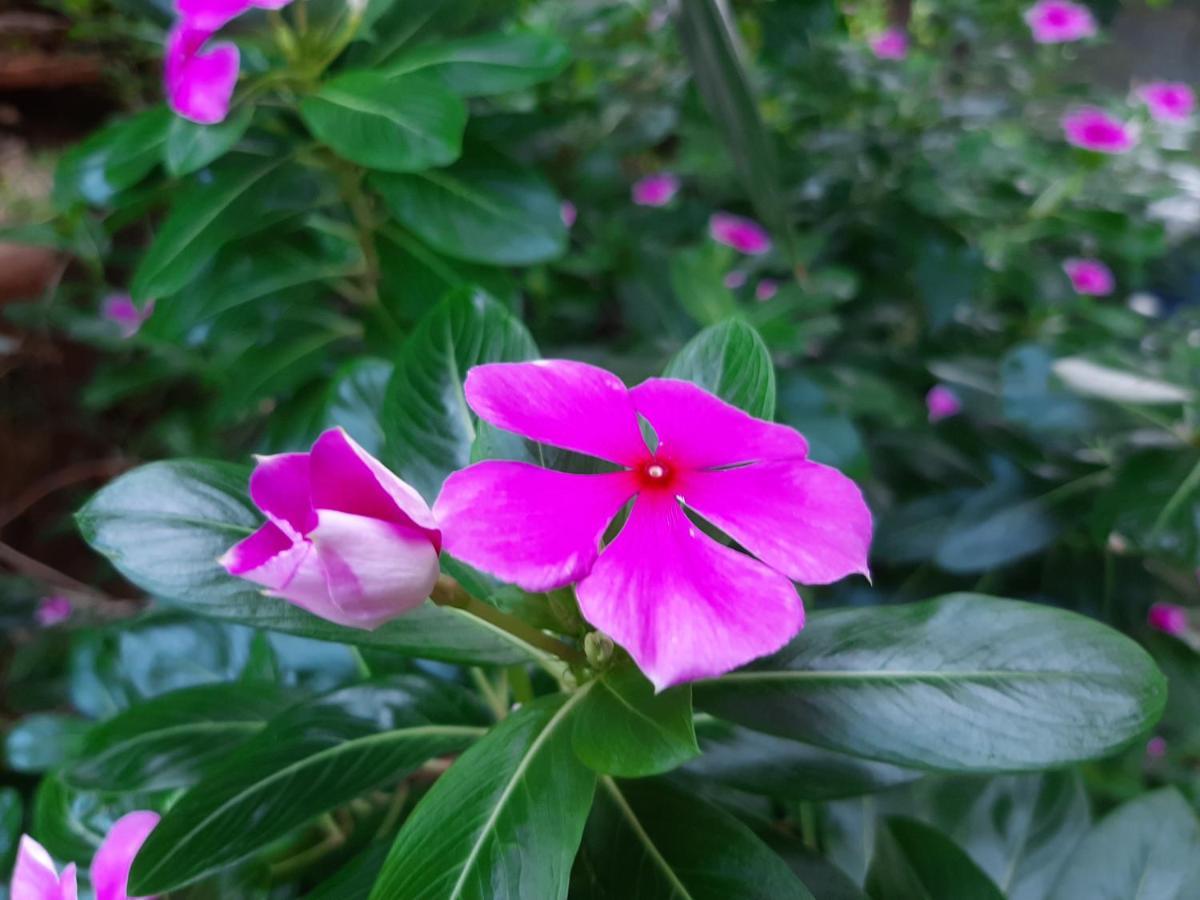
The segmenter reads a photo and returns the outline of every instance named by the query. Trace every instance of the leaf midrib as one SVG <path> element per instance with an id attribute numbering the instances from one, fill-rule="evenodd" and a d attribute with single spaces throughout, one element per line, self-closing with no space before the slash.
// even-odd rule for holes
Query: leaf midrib
<path id="1" fill-rule="evenodd" d="M 849 671 L 827 670 L 778 670 L 743 672 L 732 672 L 718 678 L 698 681 L 697 686 L 718 686 L 751 682 L 790 681 L 951 681 L 985 681 L 1003 678 L 1018 679 L 1094 680 L 1101 679 L 1124 681 L 1127 677 L 1115 672 L 1101 672 L 1053 670 L 983 670 L 867 670 Z"/>
<path id="2" fill-rule="evenodd" d="M 619 788 L 611 777 L 603 776 L 601 781 L 620 813 L 652 859 L 661 870 L 674 891 L 685 900 L 696 900 L 658 849 L 653 840 L 645 830 L 633 809 L 629 805 Z"/>

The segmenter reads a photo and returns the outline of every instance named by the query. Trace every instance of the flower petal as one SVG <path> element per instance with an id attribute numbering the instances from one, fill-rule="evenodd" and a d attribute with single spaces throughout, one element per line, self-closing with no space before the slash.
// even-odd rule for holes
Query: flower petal
<path id="1" fill-rule="evenodd" d="M 470 407 L 487 422 L 536 441 L 630 466 L 636 465 L 649 456 L 628 391 L 617 376 L 598 367 L 568 360 L 540 360 L 526 363 L 495 363 L 478 366 L 469 371 L 465 384 L 465 394 Z"/>
<path id="2" fill-rule="evenodd" d="M 446 552 L 503 580 L 531 591 L 545 591 L 575 582 L 588 573 L 597 558 L 604 530 L 636 490 L 630 474 L 622 472 L 596 475 L 575 475 L 510 461 L 483 461 L 449 476 L 433 508 L 443 530 Z"/>
<path id="3" fill-rule="evenodd" d="M 809 449 L 803 436 L 791 428 L 757 419 L 689 382 L 672 379 L 657 378 L 647 380 L 630 391 L 636 408 L 651 424 L 659 440 L 658 454 L 667 457 L 681 467 L 702 468 L 740 464 L 759 460 L 780 459 L 804 459 Z"/>
<path id="4" fill-rule="evenodd" d="M 426 533 L 412 526 L 326 509 L 319 511 L 319 524 L 310 536 L 324 571 L 330 606 L 310 610 L 331 621 L 351 627 L 370 630 L 417 607 L 427 599 L 439 575 L 438 553 Z M 290 588 L 282 593 L 289 597 Z"/>
<path id="5" fill-rule="evenodd" d="M 307 534 L 316 524 L 316 515 L 311 502 L 311 487 L 309 453 L 288 453 L 258 457 L 256 466 L 250 478 L 249 491 L 252 501 L 286 534 L 295 538 Z"/>
<path id="6" fill-rule="evenodd" d="M 734 538 L 745 549 L 776 570 L 803 584 L 828 584 L 854 573 L 868 574 L 868 554 L 872 531 L 872 517 L 856 484 L 834 468 L 811 462 L 790 460 L 768 462 L 718 471 L 684 473 L 678 491 L 685 504 Z"/>
<path id="7" fill-rule="evenodd" d="M 207 44 L 213 29 L 199 28 L 185 21 L 172 29 L 167 42 L 164 71 L 166 92 L 170 106 L 177 114 L 200 124 L 217 124 L 226 118 L 239 73 L 240 54 L 236 45 L 226 42 Z"/>
<path id="8" fill-rule="evenodd" d="M 248 578 L 248 573 L 261 569 L 273 571 L 272 575 L 262 575 L 252 578 L 255 582 L 274 588 L 282 587 L 290 580 L 294 570 L 295 562 L 288 568 L 285 559 L 281 561 L 280 556 L 294 547 L 298 542 L 273 523 L 269 521 L 252 534 L 229 549 L 218 561 L 230 575 Z M 280 563 L 285 563 L 281 569 Z"/>
<path id="9" fill-rule="evenodd" d="M 59 879 L 53 860 L 42 845 L 27 835 L 23 835 L 20 840 L 17 856 L 11 882 L 11 900 L 62 900 L 62 892 Z"/>
<path id="10" fill-rule="evenodd" d="M 130 870 L 135 857 L 148 836 L 161 819 L 157 813 L 149 811 L 136 811 L 123 816 L 114 823 L 94 856 L 90 871 L 90 876 L 96 895 L 96 900 L 128 900 L 127 886 Z"/>
<path id="11" fill-rule="evenodd" d="M 577 590 L 581 611 L 587 620 L 625 648 L 659 690 L 684 681 L 718 675 L 780 648 L 803 626 L 804 614 L 800 599 L 789 579 L 747 556 L 712 541 L 688 519 L 673 496 L 647 493 L 639 497 L 624 528 L 607 548 Z"/>
<path id="12" fill-rule="evenodd" d="M 333 510 L 415 527 L 429 532 L 429 540 L 440 547 L 440 539 L 432 512 L 419 493 L 362 448 L 341 427 L 325 431 L 315 442 L 309 455 L 312 486 L 312 503 L 317 510 Z"/>

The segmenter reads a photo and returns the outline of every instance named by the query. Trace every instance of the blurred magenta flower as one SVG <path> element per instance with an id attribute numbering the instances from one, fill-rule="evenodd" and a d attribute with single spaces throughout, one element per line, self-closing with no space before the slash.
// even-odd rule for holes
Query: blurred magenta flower
<path id="1" fill-rule="evenodd" d="M 767 301 L 773 298 L 777 294 L 779 286 L 776 280 L 764 278 L 758 282 L 755 288 L 755 298 L 760 301 Z"/>
<path id="2" fill-rule="evenodd" d="M 1163 82 L 1153 82 L 1145 85 L 1138 89 L 1137 94 L 1146 105 L 1154 119 L 1165 122 L 1176 122 L 1185 120 L 1193 113 L 1195 106 L 1195 94 L 1192 88 L 1185 83 Z"/>
<path id="3" fill-rule="evenodd" d="M 240 59 L 238 48 L 230 42 L 218 42 L 205 46 L 213 32 L 209 29 L 196 27 L 185 20 L 174 27 L 168 37 L 164 69 L 165 87 L 169 105 L 178 115 L 200 124 L 215 124 L 223 121 L 228 114 L 231 98 L 238 78 Z"/>
<path id="4" fill-rule="evenodd" d="M 250 497 L 270 521 L 228 551 L 219 561 L 229 573 L 267 587 L 267 595 L 280 597 L 320 617 L 345 626 L 370 630 L 422 604 L 438 578 L 441 536 L 428 507 L 418 493 L 360 447 L 339 427 L 322 433 L 309 452 L 260 457 L 250 480 Z"/>
<path id="5" fill-rule="evenodd" d="M 1100 260 L 1088 258 L 1072 258 L 1063 261 L 1063 269 L 1071 282 L 1073 288 L 1078 294 L 1090 296 L 1108 296 L 1115 290 L 1115 279 L 1109 267 Z"/>
<path id="6" fill-rule="evenodd" d="M 1034 41 L 1040 43 L 1060 43 L 1077 41 L 1094 35 L 1097 29 L 1093 15 L 1088 7 L 1068 0 L 1040 0 L 1025 12 L 1024 17 L 1031 30 Z"/>
<path id="7" fill-rule="evenodd" d="M 1157 760 L 1166 756 L 1168 745 L 1166 740 L 1161 736 L 1154 736 L 1147 742 L 1145 751 L 1148 758 Z"/>
<path id="8" fill-rule="evenodd" d="M 134 859 L 143 844 L 160 819 L 159 814 L 148 811 L 136 811 L 127 814 L 113 824 L 93 858 L 90 873 L 96 900 L 130 900 L 127 890 L 129 873 Z M 78 900 L 76 867 L 72 862 L 59 875 L 49 854 L 42 845 L 25 834 L 20 841 L 10 889 L 11 900 Z"/>
<path id="9" fill-rule="evenodd" d="M 1151 628 L 1172 636 L 1177 636 L 1185 632 L 1188 627 L 1188 614 L 1185 608 L 1176 604 L 1164 603 L 1154 603 L 1148 612 L 1147 623 Z"/>
<path id="10" fill-rule="evenodd" d="M 880 59 L 893 60 L 900 60 L 905 58 L 908 52 L 909 38 L 904 29 L 897 27 L 891 27 L 869 39 L 869 46 L 876 57 Z"/>
<path id="11" fill-rule="evenodd" d="M 35 612 L 35 619 L 41 627 L 50 627 L 65 621 L 71 616 L 73 608 L 71 600 L 67 596 L 55 594 L 42 598 Z"/>
<path id="12" fill-rule="evenodd" d="M 748 277 L 746 271 L 735 269 L 728 272 L 723 279 L 723 283 L 725 287 L 731 290 L 735 290 L 739 289 L 745 285 Z"/>
<path id="13" fill-rule="evenodd" d="M 1085 106 L 1072 111 L 1062 119 L 1062 125 L 1068 142 L 1075 146 L 1096 152 L 1110 154 L 1124 153 L 1132 149 L 1137 143 L 1137 137 L 1134 129 L 1130 126 L 1097 107 Z"/>
<path id="14" fill-rule="evenodd" d="M 114 294 L 105 298 L 101 304 L 101 316 L 116 325 L 120 332 L 122 338 L 128 339 L 135 335 L 140 329 L 143 323 L 152 315 L 155 305 L 153 300 L 148 301 L 144 307 L 139 309 L 128 294 Z"/>
<path id="15" fill-rule="evenodd" d="M 958 414 L 962 411 L 962 403 L 956 392 L 946 385 L 939 384 L 932 387 L 925 397 L 929 423 L 935 423 Z"/>
<path id="16" fill-rule="evenodd" d="M 689 680 L 718 675 L 781 647 L 804 625 L 804 610 L 792 581 L 821 585 L 866 571 L 872 518 L 856 484 L 836 470 L 807 460 L 806 440 L 792 429 L 755 418 L 688 382 L 657 377 L 629 390 L 613 373 L 577 361 L 545 360 L 535 362 L 490 364 L 471 369 L 465 387 L 468 405 L 487 422 L 535 441 L 619 464 L 619 471 L 589 475 L 573 474 L 513 461 L 483 461 L 449 476 L 434 507 L 449 554 L 529 591 L 546 591 L 574 583 L 582 612 L 588 621 L 626 649 L 659 690 Z M 741 553 L 710 538 L 687 516 L 686 508 L 728 534 L 748 552 Z M 609 544 L 600 546 L 607 528 L 632 499 L 628 519 Z M 656 449 L 650 450 L 639 426 L 641 416 L 657 435 Z"/>
<path id="17" fill-rule="evenodd" d="M 563 200 L 560 206 L 560 218 L 565 227 L 569 229 L 575 224 L 577 217 L 577 209 L 574 203 L 568 200 Z"/>
<path id="18" fill-rule="evenodd" d="M 269 9 L 279 9 L 288 5 L 292 0 L 176 0 L 176 10 L 180 18 L 195 28 L 214 32 L 252 8 Z"/>
<path id="19" fill-rule="evenodd" d="M 667 205 L 673 200 L 680 188 L 680 179 L 672 173 L 664 172 L 644 177 L 636 182 L 632 188 L 632 201 L 639 206 L 660 207 Z"/>
<path id="20" fill-rule="evenodd" d="M 760 255 L 768 252 L 772 245 L 771 239 L 761 225 L 751 219 L 722 212 L 711 215 L 709 224 L 711 237 L 716 241 L 747 255 Z"/>

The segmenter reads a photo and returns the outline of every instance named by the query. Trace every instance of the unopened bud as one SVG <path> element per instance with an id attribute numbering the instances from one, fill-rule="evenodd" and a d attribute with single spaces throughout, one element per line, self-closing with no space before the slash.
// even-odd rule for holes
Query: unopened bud
<path id="1" fill-rule="evenodd" d="M 584 643 L 584 652 L 589 662 L 593 668 L 599 668 L 605 665 L 612 657 L 614 646 L 612 639 L 604 633 L 597 631 L 592 631 L 585 636 Z"/>

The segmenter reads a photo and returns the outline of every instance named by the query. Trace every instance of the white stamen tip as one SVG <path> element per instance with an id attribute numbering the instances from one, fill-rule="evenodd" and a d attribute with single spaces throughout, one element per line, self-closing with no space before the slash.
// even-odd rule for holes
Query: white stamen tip
<path id="1" fill-rule="evenodd" d="M 647 473 L 651 478 L 661 478 L 664 476 L 665 472 L 664 468 L 659 464 L 648 466 Z"/>

